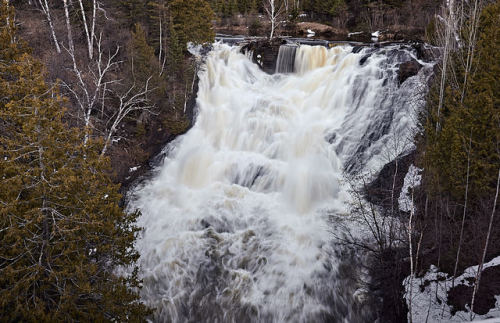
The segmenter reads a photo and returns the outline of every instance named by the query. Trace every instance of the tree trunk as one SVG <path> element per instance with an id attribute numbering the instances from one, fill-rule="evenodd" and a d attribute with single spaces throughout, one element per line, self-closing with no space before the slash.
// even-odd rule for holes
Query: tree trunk
<path id="1" fill-rule="evenodd" d="M 71 53 L 74 53 L 74 45 L 70 20 L 68 4 L 67 0 L 63 0 L 64 4 L 64 8 L 66 21 L 67 33 L 69 49 Z"/>
<path id="2" fill-rule="evenodd" d="M 498 197 L 499 192 L 500 180 L 500 168 L 497 179 L 496 192 L 492 211 L 491 215 L 487 234 L 485 244 L 483 251 L 481 262 L 479 266 L 472 296 L 471 305 L 471 316 L 473 315 L 473 311 L 475 302 L 475 298 L 479 288 L 481 276 L 486 256 L 490 238 L 495 214 Z"/>
<path id="3" fill-rule="evenodd" d="M 45 1 L 43 2 L 39 0 L 40 4 L 42 7 L 42 9 L 46 16 L 53 41 L 56 48 L 57 53 L 60 55 L 61 51 L 54 28 L 50 12 L 50 9 L 47 0 L 43 0 Z"/>
<path id="4" fill-rule="evenodd" d="M 467 162 L 467 169 L 466 182 L 465 197 L 463 214 L 460 233 L 459 242 L 456 258 L 453 275 L 452 282 L 452 289 L 454 286 L 454 282 L 457 272 L 462 243 L 463 239 L 463 235 L 465 224 L 467 206 L 468 198 L 469 178 L 470 166 L 470 159 L 472 135 L 472 130 L 469 139 L 469 144 Z"/>
<path id="5" fill-rule="evenodd" d="M 93 42 L 91 39 L 91 35 L 90 35 L 85 12 L 82 0 L 78 0 L 80 5 L 81 13 L 84 27 L 87 40 L 88 50 L 88 54 L 90 59 L 94 58 L 93 57 Z M 95 0 L 94 2 L 94 9 L 95 7 Z"/>

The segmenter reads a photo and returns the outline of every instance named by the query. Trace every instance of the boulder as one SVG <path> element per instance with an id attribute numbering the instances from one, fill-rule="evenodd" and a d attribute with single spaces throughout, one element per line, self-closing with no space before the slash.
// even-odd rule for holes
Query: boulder
<path id="1" fill-rule="evenodd" d="M 241 52 L 244 53 L 253 52 L 252 61 L 260 66 L 262 70 L 269 74 L 274 74 L 280 46 L 286 42 L 284 39 L 276 38 L 272 40 L 265 39 L 252 41 L 245 45 L 241 47 Z"/>
<path id="2" fill-rule="evenodd" d="M 422 67 L 422 65 L 415 60 L 410 60 L 412 61 L 405 62 L 401 64 L 400 64 L 398 72 L 399 84 L 403 83 L 404 81 L 410 77 L 417 75 L 417 74 Z"/>
<path id="3" fill-rule="evenodd" d="M 417 57 L 417 58 L 426 62 L 431 62 L 437 60 L 440 56 L 440 51 L 438 47 L 434 47 L 424 43 L 418 43 L 413 46 L 416 51 Z"/>
<path id="4" fill-rule="evenodd" d="M 411 152 L 411 153 L 397 157 L 397 170 L 396 167 L 396 159 L 386 164 L 381 170 L 373 182 L 369 183 L 365 188 L 365 192 L 367 200 L 372 203 L 383 207 L 390 208 L 391 206 L 391 192 L 394 184 L 395 195 L 394 193 L 396 207 L 398 207 L 397 201 L 404 183 L 404 179 L 409 169 L 410 165 L 414 163 L 416 156 L 416 151 Z M 393 177 L 396 173 L 396 178 Z"/>

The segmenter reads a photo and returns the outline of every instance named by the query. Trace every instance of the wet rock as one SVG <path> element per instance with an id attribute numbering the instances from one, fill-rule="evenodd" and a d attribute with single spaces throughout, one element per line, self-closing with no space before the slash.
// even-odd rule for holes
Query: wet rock
<path id="1" fill-rule="evenodd" d="M 404 81 L 410 77 L 417 75 L 417 74 L 422 67 L 423 66 L 416 61 L 417 60 L 413 60 L 400 64 L 399 68 L 398 73 L 399 84 L 403 83 Z"/>
<path id="2" fill-rule="evenodd" d="M 260 66 L 262 70 L 269 74 L 274 74 L 276 67 L 276 63 L 279 51 L 280 46 L 286 43 L 286 41 L 282 39 L 276 38 L 272 40 L 266 40 L 264 39 L 260 40 L 252 41 L 245 45 L 241 47 L 241 52 L 244 53 L 252 52 L 252 61 Z"/>
<path id="3" fill-rule="evenodd" d="M 300 22 L 296 24 L 295 33 L 291 33 L 291 35 L 302 37 L 304 37 L 311 33 L 308 31 L 313 31 L 316 38 L 328 39 L 333 41 L 338 40 L 338 41 L 342 40 L 346 40 L 348 35 L 346 30 L 342 29 L 334 28 L 330 26 L 323 24 L 315 22 Z"/>
<path id="4" fill-rule="evenodd" d="M 439 58 L 440 54 L 439 48 L 435 47 L 422 43 L 418 43 L 412 46 L 416 50 L 417 58 L 426 62 L 431 62 L 436 60 Z"/>
<path id="5" fill-rule="evenodd" d="M 407 28 L 405 29 L 395 30 L 390 33 L 394 34 L 392 36 L 392 40 L 395 41 L 399 40 L 399 41 L 403 40 L 408 41 L 415 41 L 419 42 L 423 41 L 422 37 L 424 33 L 425 32 L 421 29 L 417 28 Z"/>
<path id="6" fill-rule="evenodd" d="M 364 64 L 368 59 L 371 55 L 372 54 L 369 54 L 367 55 L 362 58 L 361 59 L 359 63 L 361 67 L 362 66 L 364 65 Z"/>
<path id="7" fill-rule="evenodd" d="M 360 46 L 354 46 L 352 50 L 352 53 L 358 53 L 365 47 L 367 46 L 363 46 L 359 45 Z"/>
<path id="8" fill-rule="evenodd" d="M 368 43 L 372 42 L 372 37 L 371 33 L 365 32 L 357 32 L 353 33 L 349 33 L 347 38 L 348 40 L 358 42 Z"/>
<path id="9" fill-rule="evenodd" d="M 409 168 L 415 159 L 415 151 L 407 155 L 401 156 L 385 165 L 379 173 L 375 180 L 367 185 L 365 191 L 366 197 L 368 201 L 377 205 L 390 208 L 391 206 L 391 192 L 394 184 L 395 195 L 396 199 L 395 203 L 398 204 L 397 199 L 399 196 L 404 183 L 404 179 Z M 396 161 L 397 163 L 397 169 L 396 166 Z"/>

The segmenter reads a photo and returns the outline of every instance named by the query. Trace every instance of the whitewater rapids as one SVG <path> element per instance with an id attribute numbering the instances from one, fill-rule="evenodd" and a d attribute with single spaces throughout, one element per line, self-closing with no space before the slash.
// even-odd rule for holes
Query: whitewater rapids
<path id="1" fill-rule="evenodd" d="M 200 73 L 196 123 L 190 131 L 168 146 L 168 154 L 152 179 L 135 188 L 129 207 L 143 212 L 137 224 L 145 229 L 137 244 L 144 287 L 141 296 L 146 304 L 156 309 L 153 320 L 172 322 L 314 322 L 322 321 L 357 322 L 362 318 L 358 297 L 353 295 L 357 287 L 343 278 L 339 269 L 346 261 L 340 257 L 331 233 L 335 229 L 329 221 L 329 215 L 345 213 L 346 191 L 342 180 L 343 172 L 356 173 L 378 169 L 390 159 L 387 148 L 397 142 L 407 142 L 415 125 L 415 113 L 423 102 L 422 86 L 431 72 L 428 66 L 399 86 L 396 73 L 398 64 L 416 56 L 411 50 L 392 47 L 380 49 L 366 48 L 356 53 L 347 45 L 332 48 L 301 46 L 292 51 L 284 49 L 282 55 L 294 54 L 293 58 L 280 57 L 290 73 L 266 74 L 237 48 L 215 43 Z M 398 143 L 399 154 L 411 145 Z"/>

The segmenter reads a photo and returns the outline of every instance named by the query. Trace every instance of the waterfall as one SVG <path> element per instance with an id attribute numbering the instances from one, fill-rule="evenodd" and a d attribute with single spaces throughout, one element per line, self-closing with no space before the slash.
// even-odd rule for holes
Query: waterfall
<path id="1" fill-rule="evenodd" d="M 280 46 L 276 64 L 276 73 L 291 73 L 294 71 L 294 67 L 296 52 L 298 46 L 294 45 L 283 45 Z"/>
<path id="2" fill-rule="evenodd" d="M 377 170 L 397 154 L 410 149 L 416 114 L 423 104 L 427 81 L 433 67 L 425 63 L 419 74 L 399 85 L 397 78 L 398 64 L 415 57 L 413 50 L 390 46 L 383 48 L 365 48 L 354 53 L 352 46 L 344 45 L 329 49 L 318 46 L 282 47 L 278 72 L 291 72 L 293 64 L 294 73 L 269 75 L 263 72 L 235 47 L 216 43 L 200 74 L 197 121 L 190 131 L 169 145 L 167 156 L 151 180 L 135 188 L 129 207 L 143 212 L 137 224 L 145 229 L 137 243 L 143 282 L 142 299 L 156 310 L 153 320 L 177 322 L 359 322 L 364 318 L 357 285 L 347 278 L 357 271 L 342 254 L 331 233 L 339 229 L 329 220 L 332 214 L 341 215 L 346 212 L 345 203 L 349 197 L 342 183 L 342 172 L 358 173 Z"/>

